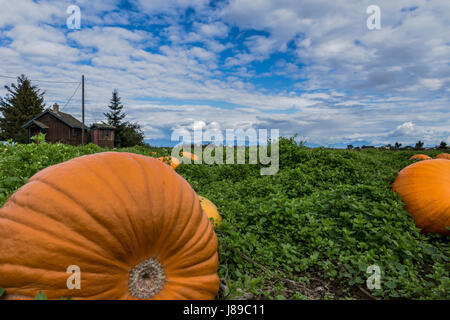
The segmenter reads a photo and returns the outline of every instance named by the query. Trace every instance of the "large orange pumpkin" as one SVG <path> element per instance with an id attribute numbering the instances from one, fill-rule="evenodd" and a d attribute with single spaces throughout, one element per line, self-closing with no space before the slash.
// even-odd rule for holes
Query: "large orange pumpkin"
<path id="1" fill-rule="evenodd" d="M 450 154 L 446 153 L 440 153 L 442 154 L 438 154 L 435 158 L 436 159 L 445 159 L 450 160 Z"/>
<path id="2" fill-rule="evenodd" d="M 410 157 L 410 160 L 428 160 L 432 158 L 427 155 L 421 154 L 417 154 Z"/>
<path id="3" fill-rule="evenodd" d="M 107 152 L 77 158 L 42 170 L 35 175 L 8 200 L 0 210 L 0 287 L 6 288 L 6 299 L 25 299 L 35 297 L 40 290 L 50 299 L 69 297 L 76 299 L 214 299 L 219 289 L 217 241 L 212 225 L 202 210 L 198 197 L 189 184 L 171 168 L 156 159 L 130 153 Z M 68 266 L 79 266 L 81 273 L 81 289 L 68 290 L 67 281 L 71 274 L 67 273 Z"/>
<path id="4" fill-rule="evenodd" d="M 441 159 L 436 159 L 428 161 L 417 162 L 401 170 L 393 185 L 393 189 L 399 194 L 406 205 L 405 208 L 412 216 L 417 227 L 422 229 L 423 232 L 428 232 L 444 234 L 450 234 L 446 227 L 450 225 L 450 161 Z"/>

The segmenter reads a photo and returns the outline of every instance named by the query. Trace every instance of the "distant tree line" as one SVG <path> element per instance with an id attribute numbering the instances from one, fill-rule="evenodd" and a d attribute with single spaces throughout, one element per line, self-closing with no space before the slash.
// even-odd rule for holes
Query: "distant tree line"
<path id="1" fill-rule="evenodd" d="M 11 84 L 11 86 L 5 86 L 7 92 L 5 97 L 0 97 L 0 141 L 5 141 L 11 139 L 18 143 L 28 143 L 28 134 L 27 130 L 23 129 L 22 125 L 45 110 L 44 95 L 46 93 L 30 83 L 32 82 L 24 75 L 17 77 L 17 84 Z M 137 145 L 144 145 L 144 133 L 140 126 L 137 122 L 132 123 L 124 120 L 126 116 L 123 110 L 123 106 L 117 90 L 114 90 L 110 103 L 108 106 L 110 112 L 104 113 L 107 123 L 116 127 L 115 142 L 115 147 L 131 147 Z"/>
<path id="2" fill-rule="evenodd" d="M 380 147 L 377 148 L 381 148 L 395 150 L 404 150 L 408 149 L 423 150 L 424 148 L 424 142 L 423 142 L 419 140 L 415 145 L 414 147 L 410 146 L 406 146 L 402 148 L 402 144 L 396 141 L 393 147 L 390 143 L 384 146 Z M 364 145 L 361 147 L 356 147 L 356 148 L 352 145 L 351 144 L 347 145 L 347 150 L 358 149 L 376 148 L 377 147 Z M 448 146 L 446 142 L 442 141 L 441 141 L 439 145 L 435 146 L 434 149 L 448 149 Z"/>

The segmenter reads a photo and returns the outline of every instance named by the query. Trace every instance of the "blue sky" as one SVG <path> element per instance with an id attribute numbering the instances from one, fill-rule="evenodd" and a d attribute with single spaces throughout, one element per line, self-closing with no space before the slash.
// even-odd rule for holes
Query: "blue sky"
<path id="1" fill-rule="evenodd" d="M 140 122 L 148 141 L 163 145 L 177 128 L 190 129 L 200 126 L 216 130 L 258 128 L 279 129 L 282 136 L 298 134 L 299 138 L 315 145 L 378 144 L 395 143 L 412 144 L 420 139 L 432 147 L 442 141 L 450 142 L 450 37 L 449 28 L 450 2 L 445 0 L 362 1 L 358 0 L 327 1 L 319 0 L 240 0 L 218 1 L 201 0 L 63 1 L 0 0 L 0 75 L 14 77 L 23 73 L 35 80 L 78 81 L 83 73 L 86 77 L 87 123 L 101 121 L 113 89 L 118 89 L 127 113 L 127 120 Z M 77 87 L 77 83 L 67 84 L 34 82 L 46 92 L 46 102 L 49 106 L 56 102 L 64 106 Z M 376 3 L 381 9 L 381 30 L 368 30 L 366 7 Z M 81 10 L 81 28 L 76 30 L 67 29 L 68 5 L 78 5 Z M 80 96 L 78 92 L 63 110 L 80 118 Z M 0 85 L 9 84 L 14 80 L 0 77 Z"/>

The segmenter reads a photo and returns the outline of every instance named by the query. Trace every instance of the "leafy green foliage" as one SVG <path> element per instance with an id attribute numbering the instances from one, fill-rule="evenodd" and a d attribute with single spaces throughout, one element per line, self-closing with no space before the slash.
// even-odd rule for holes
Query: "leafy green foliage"
<path id="1" fill-rule="evenodd" d="M 34 297 L 34 300 L 48 300 L 47 296 L 41 291 Z M 5 289 L 1 288 L 0 289 L 0 299 L 5 293 Z M 73 300 L 70 298 L 60 297 L 58 300 Z"/>
<path id="2" fill-rule="evenodd" d="M 412 163 L 409 159 L 415 152 L 368 149 L 359 151 L 351 150 L 308 149 L 295 143 L 293 139 L 280 139 L 280 171 L 274 176 L 260 176 L 260 165 L 190 165 L 182 164 L 175 170 L 186 178 L 199 195 L 205 196 L 217 206 L 224 220 L 216 231 L 219 241 L 219 276 L 226 281 L 226 288 L 219 297 L 228 299 L 249 294 L 254 298 L 287 299 L 307 299 L 315 289 L 325 288 L 320 299 L 346 299 L 363 297 L 361 288 L 380 299 L 406 298 L 411 299 L 450 299 L 449 258 L 450 246 L 447 238 L 437 235 L 424 235 L 415 226 L 411 217 L 404 209 L 400 197 L 391 190 L 391 184 L 401 169 Z M 94 144 L 78 147 L 43 142 L 38 145 L 9 144 L 0 147 L 0 205 L 35 173 L 43 168 L 81 155 L 105 151 Z M 372 290 L 366 289 L 367 269 L 371 265 L 378 265 L 381 270 L 381 289 Z M 146 148 L 141 146 L 117 150 L 123 152 L 132 152 L 157 157 L 170 155 L 170 148 Z M 433 157 L 441 151 L 422 151 Z"/>
<path id="3" fill-rule="evenodd" d="M 398 195 L 391 190 L 391 184 L 400 170 L 411 163 L 408 159 L 415 152 L 409 151 L 396 152 L 371 149 L 362 151 L 315 149 L 308 149 L 290 139 L 282 139 L 280 146 L 280 172 L 273 176 L 259 176 L 259 165 L 181 166 L 176 170 L 187 179 L 198 193 L 215 202 L 225 221 L 217 231 L 220 243 L 221 277 L 225 275 L 224 266 L 229 270 L 231 281 L 241 282 L 249 275 L 253 278 L 261 277 L 261 268 L 244 260 L 241 255 L 250 257 L 265 269 L 274 271 L 284 278 L 295 280 L 299 277 L 319 276 L 327 281 L 330 287 L 366 287 L 367 267 L 375 264 L 381 266 L 381 290 L 374 290 L 371 294 L 380 298 L 449 298 L 450 286 L 448 259 L 450 251 L 447 239 L 438 235 L 424 235 L 419 232 L 409 214 L 405 211 Z M 276 290 L 267 286 L 246 289 L 256 295 L 277 298 Z M 274 274 L 265 272 L 265 279 L 275 278 Z M 438 151 L 430 151 L 430 156 L 435 156 Z"/>
<path id="4" fill-rule="evenodd" d="M 45 142 L 45 138 L 46 134 L 45 134 L 41 132 L 41 133 L 38 134 L 38 135 L 31 137 L 31 139 L 34 143 L 39 144 Z"/>
<path id="5" fill-rule="evenodd" d="M 46 295 L 41 291 L 38 293 L 39 294 L 35 296 L 34 300 L 48 300 Z"/>
<path id="6" fill-rule="evenodd" d="M 119 146 L 117 147 L 127 147 L 131 146 L 142 145 L 144 140 L 144 133 L 140 126 L 137 122 L 133 123 L 129 122 L 125 122 L 121 127 L 119 132 L 118 130 L 118 132 L 120 140 L 121 141 Z"/>
<path id="7" fill-rule="evenodd" d="M 36 296 L 35 298 L 34 296 L 34 300 L 48 300 L 46 295 L 42 291 L 39 291 L 39 292 Z"/>

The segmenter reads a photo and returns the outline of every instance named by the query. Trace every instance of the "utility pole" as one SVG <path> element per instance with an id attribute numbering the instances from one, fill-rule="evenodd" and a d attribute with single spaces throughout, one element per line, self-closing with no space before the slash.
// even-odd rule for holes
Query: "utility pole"
<path id="1" fill-rule="evenodd" d="M 82 125 L 82 146 L 84 146 L 85 136 L 85 99 L 84 79 L 84 75 L 82 75 Z"/>

